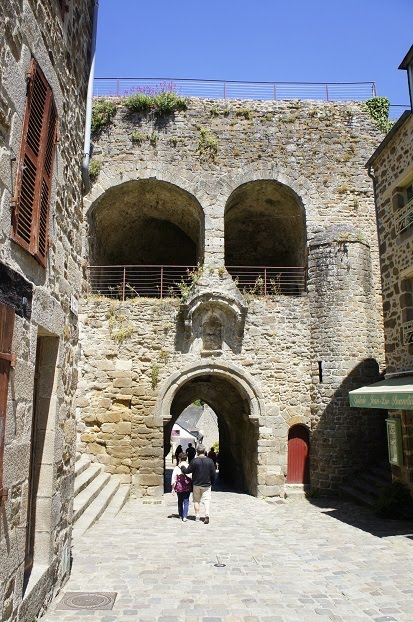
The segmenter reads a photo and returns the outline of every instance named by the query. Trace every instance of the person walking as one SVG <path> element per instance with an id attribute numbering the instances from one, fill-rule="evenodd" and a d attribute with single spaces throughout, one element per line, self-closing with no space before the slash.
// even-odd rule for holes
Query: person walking
<path id="1" fill-rule="evenodd" d="M 191 462 L 194 458 L 196 453 L 196 451 L 191 442 L 189 442 L 186 452 L 188 458 L 188 462 L 191 463 Z"/>
<path id="2" fill-rule="evenodd" d="M 192 474 L 193 494 L 193 499 L 195 511 L 195 520 L 200 522 L 200 508 L 201 502 L 204 506 L 205 512 L 204 524 L 209 524 L 210 520 L 210 512 L 211 490 L 212 484 L 215 482 L 216 474 L 215 466 L 212 460 L 206 456 L 206 448 L 202 445 L 198 445 L 196 451 L 197 457 L 192 460 L 188 467 L 180 465 L 182 473 L 186 475 Z"/>
<path id="3" fill-rule="evenodd" d="M 217 466 L 217 455 L 214 449 L 214 447 L 211 447 L 210 451 L 208 453 L 208 458 L 210 458 L 213 462 L 216 470 Z"/>
<path id="4" fill-rule="evenodd" d="M 176 465 L 178 465 L 179 460 L 179 456 L 183 451 L 182 445 L 178 445 L 178 446 L 175 451 L 175 457 Z"/>
<path id="5" fill-rule="evenodd" d="M 178 510 L 179 516 L 183 522 L 187 521 L 189 506 L 189 499 L 192 488 L 192 483 L 191 476 L 183 474 L 180 467 L 188 467 L 187 456 L 185 452 L 181 452 L 178 457 L 179 465 L 175 466 L 172 475 L 171 483 L 172 487 L 172 493 L 176 492 L 178 500 Z"/>

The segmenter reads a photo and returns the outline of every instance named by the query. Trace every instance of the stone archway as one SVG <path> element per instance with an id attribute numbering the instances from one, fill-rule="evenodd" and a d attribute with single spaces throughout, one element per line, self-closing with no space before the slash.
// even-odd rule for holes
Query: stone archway
<path id="1" fill-rule="evenodd" d="M 127 181 L 111 187 L 97 198 L 88 212 L 89 242 L 89 260 L 96 265 L 183 265 L 194 266 L 203 261 L 204 235 L 204 214 L 201 206 L 194 196 L 175 184 L 151 178 Z"/>
<path id="2" fill-rule="evenodd" d="M 258 479 L 259 418 L 262 414 L 263 402 L 256 389 L 248 379 L 237 368 L 212 365 L 203 365 L 171 376 L 158 402 L 158 411 L 162 417 L 164 428 L 164 444 L 168 446 L 172 426 L 186 406 L 199 399 L 207 403 L 217 415 L 220 441 L 220 476 L 225 483 L 233 488 L 257 496 Z"/>

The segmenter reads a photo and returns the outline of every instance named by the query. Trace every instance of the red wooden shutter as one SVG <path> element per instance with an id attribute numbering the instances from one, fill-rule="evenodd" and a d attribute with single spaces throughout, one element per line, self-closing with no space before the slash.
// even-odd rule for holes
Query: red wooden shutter
<path id="1" fill-rule="evenodd" d="M 17 179 L 17 188 L 13 221 L 13 239 L 39 260 L 42 265 L 46 265 L 47 247 L 48 220 L 56 134 L 57 116 L 51 89 L 37 63 L 33 59 L 30 77 Z"/>
<path id="2" fill-rule="evenodd" d="M 15 312 L 13 308 L 7 305 L 0 303 L 0 499 L 7 497 L 7 492 L 4 488 L 3 483 L 3 460 L 4 450 L 5 428 L 7 403 L 9 376 L 10 367 L 14 357 L 11 352 L 14 324 Z"/>

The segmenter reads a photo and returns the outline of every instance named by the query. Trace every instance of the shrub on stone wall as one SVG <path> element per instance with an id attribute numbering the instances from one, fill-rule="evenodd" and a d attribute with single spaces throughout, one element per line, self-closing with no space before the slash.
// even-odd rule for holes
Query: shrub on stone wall
<path id="1" fill-rule="evenodd" d="M 106 127 L 111 124 L 115 115 L 117 110 L 116 106 L 113 102 L 106 100 L 98 100 L 94 102 L 92 110 L 92 117 L 91 128 L 92 134 L 96 134 Z"/>

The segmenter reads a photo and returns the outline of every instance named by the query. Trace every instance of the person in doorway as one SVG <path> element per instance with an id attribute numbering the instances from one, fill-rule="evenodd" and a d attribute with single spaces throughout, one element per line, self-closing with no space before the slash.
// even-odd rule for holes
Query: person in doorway
<path id="1" fill-rule="evenodd" d="M 193 494 L 193 499 L 195 511 L 195 520 L 200 522 L 200 508 L 201 502 L 204 506 L 205 514 L 204 524 L 209 524 L 210 519 L 209 515 L 211 496 L 211 489 L 212 485 L 215 481 L 216 475 L 215 467 L 213 461 L 207 457 L 204 445 L 198 445 L 196 451 L 197 457 L 192 460 L 188 467 L 181 466 L 181 470 L 183 474 L 192 474 Z"/>
<path id="2" fill-rule="evenodd" d="M 210 458 L 213 462 L 216 470 L 217 466 L 217 455 L 214 449 L 214 447 L 211 447 L 210 451 L 208 453 L 208 458 Z"/>
<path id="3" fill-rule="evenodd" d="M 176 465 L 178 465 L 179 459 L 179 455 L 183 452 L 182 445 L 178 445 L 178 446 L 175 451 L 175 457 Z"/>
<path id="4" fill-rule="evenodd" d="M 196 451 L 191 442 L 189 442 L 188 445 L 186 452 L 188 458 L 188 462 L 191 463 L 191 462 L 194 458 L 196 453 Z"/>
<path id="5" fill-rule="evenodd" d="M 171 482 L 172 488 L 172 493 L 176 492 L 178 500 L 178 510 L 179 516 L 183 522 L 187 521 L 189 506 L 189 499 L 192 488 L 192 483 L 191 476 L 183 474 L 180 467 L 188 467 L 187 457 L 186 453 L 182 452 L 178 455 L 179 464 L 173 470 Z"/>

